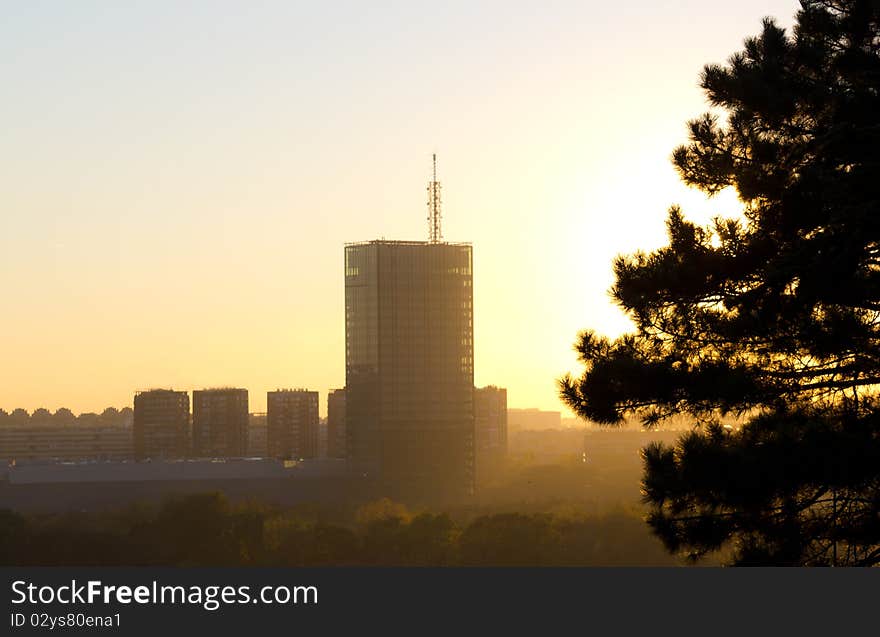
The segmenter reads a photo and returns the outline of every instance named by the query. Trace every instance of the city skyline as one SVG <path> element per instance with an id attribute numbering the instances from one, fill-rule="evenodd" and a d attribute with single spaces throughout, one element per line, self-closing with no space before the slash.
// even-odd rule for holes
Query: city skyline
<path id="1" fill-rule="evenodd" d="M 341 244 L 378 237 L 424 239 L 424 185 L 436 150 L 446 191 L 446 237 L 475 244 L 474 316 L 475 384 L 507 386 L 511 406 L 560 410 L 554 379 L 576 366 L 571 344 L 584 324 L 615 334 L 627 327 L 618 310 L 605 301 L 614 255 L 663 243 L 663 211 L 674 202 L 701 220 L 737 207 L 728 192 L 711 204 L 679 184 L 667 154 L 686 137 L 682 114 L 698 115 L 706 107 L 694 78 L 707 59 L 722 62 L 767 12 L 789 26 L 796 2 L 743 3 L 720 10 L 689 1 L 674 8 L 640 4 L 624 9 L 562 2 L 538 11 L 501 5 L 449 6 L 429 19 L 418 6 L 371 10 L 337 4 L 321 9 L 279 3 L 246 10 L 225 2 L 165 11 L 160 8 L 19 6 L 10 10 L 0 32 L 7 63 L 0 71 L 12 97 L 0 105 L 8 129 L 0 160 L 7 182 L 0 197 L 0 282 L 8 299 L 2 320 L 5 364 L 0 371 L 0 406 L 98 411 L 108 404 L 129 405 L 134 391 L 151 387 L 242 386 L 257 396 L 252 411 L 264 411 L 265 391 L 278 386 L 340 387 L 344 378 L 342 298 L 337 257 Z M 625 17 L 631 20 L 629 38 L 608 27 Z M 662 88 L 664 98 L 647 110 L 644 95 Z M 626 186 L 637 173 L 640 188 Z M 662 65 L 662 83 L 651 71 Z"/>

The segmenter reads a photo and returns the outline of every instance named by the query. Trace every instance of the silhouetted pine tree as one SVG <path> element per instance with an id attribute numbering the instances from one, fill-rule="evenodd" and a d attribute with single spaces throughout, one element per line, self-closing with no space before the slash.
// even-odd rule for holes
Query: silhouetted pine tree
<path id="1" fill-rule="evenodd" d="M 612 341 L 588 331 L 581 334 L 576 348 L 586 368 L 582 377 L 560 380 L 562 397 L 578 414 L 603 423 L 615 423 L 628 414 L 642 417 L 648 426 L 674 414 L 691 414 L 697 427 L 670 449 L 656 444 L 644 450 L 644 494 L 653 511 L 648 522 L 670 550 L 696 558 L 722 548 L 734 564 L 869 565 L 880 563 L 880 126 L 880 3 L 876 0 L 804 0 L 791 36 L 767 18 L 762 31 L 724 64 L 705 66 L 700 83 L 715 111 L 689 123 L 690 143 L 675 150 L 672 159 L 684 182 L 711 194 L 733 185 L 745 205 L 745 221 L 718 219 L 709 228 L 696 227 L 673 206 L 667 218 L 669 245 L 652 253 L 617 258 L 612 296 L 636 323 L 636 332 Z M 739 416 L 736 427 L 722 426 L 725 416 Z"/>

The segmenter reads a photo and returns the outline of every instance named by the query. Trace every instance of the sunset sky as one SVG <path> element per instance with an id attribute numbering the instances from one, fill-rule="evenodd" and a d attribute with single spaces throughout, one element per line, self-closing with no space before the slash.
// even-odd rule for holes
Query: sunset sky
<path id="1" fill-rule="evenodd" d="M 426 239 L 425 187 L 435 151 L 444 188 L 444 235 L 474 244 L 475 384 L 507 386 L 510 406 L 561 410 L 554 379 L 577 366 L 572 347 L 578 331 L 588 326 L 614 336 L 628 325 L 607 297 L 614 255 L 662 245 L 666 208 L 676 202 L 697 221 L 738 210 L 731 192 L 710 202 L 679 184 L 668 156 L 685 138 L 685 122 L 708 108 L 696 83 L 704 63 L 725 61 L 769 14 L 788 27 L 799 4 L 793 0 L 580 2 L 208 2 L 0 2 L 0 291 L 0 409 L 68 406 L 76 412 L 131 405 L 134 390 L 158 386 L 187 390 L 229 384 L 250 389 L 251 411 L 265 410 L 265 391 L 283 386 L 320 390 L 323 414 L 327 389 L 344 385 L 343 244 L 363 239 Z"/>

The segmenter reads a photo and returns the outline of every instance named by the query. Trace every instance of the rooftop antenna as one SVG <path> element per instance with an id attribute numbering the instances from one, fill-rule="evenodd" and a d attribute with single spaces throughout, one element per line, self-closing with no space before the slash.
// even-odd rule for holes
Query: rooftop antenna
<path id="1" fill-rule="evenodd" d="M 429 231 L 429 243 L 438 243 L 442 242 L 442 236 L 441 223 L 442 219 L 441 206 L 441 184 L 437 179 L 437 166 L 436 153 L 432 154 L 433 164 L 433 176 L 427 187 L 428 199 L 427 203 L 428 209 L 428 214 L 427 218 Z"/>

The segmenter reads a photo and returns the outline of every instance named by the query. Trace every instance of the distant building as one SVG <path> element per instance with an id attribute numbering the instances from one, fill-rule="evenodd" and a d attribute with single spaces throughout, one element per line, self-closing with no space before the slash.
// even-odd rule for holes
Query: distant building
<path id="1" fill-rule="evenodd" d="M 545 411 L 537 409 L 518 409 L 510 408 L 508 411 L 508 426 L 510 430 L 537 430 L 562 429 L 561 412 L 555 411 Z"/>
<path id="2" fill-rule="evenodd" d="M 193 390 L 193 456 L 200 457 L 233 458 L 246 456 L 248 447 L 248 425 L 249 421 L 248 402 L 248 390 L 239 388 Z"/>
<path id="3" fill-rule="evenodd" d="M 267 439 L 269 456 L 276 458 L 308 459 L 318 457 L 318 430 L 319 426 L 318 403 L 318 392 L 301 389 L 286 389 L 267 392 Z"/>
<path id="4" fill-rule="evenodd" d="M 267 429 L 267 417 L 266 413 L 251 413 L 249 416 L 248 441 L 248 456 L 264 458 L 268 456 Z"/>
<path id="5" fill-rule="evenodd" d="M 117 422 L 122 425 L 129 428 L 133 426 L 133 421 L 134 415 L 132 407 L 126 407 L 120 410 L 119 410 Z M 112 416 L 108 413 L 108 417 Z"/>
<path id="6" fill-rule="evenodd" d="M 87 459 L 110 460 L 123 460 L 132 458 L 134 454 L 132 428 L 123 426 L 91 425 L 74 424 L 65 426 L 48 423 L 41 424 L 11 425 L 0 427 L 0 458 L 11 460 L 83 460 Z"/>
<path id="7" fill-rule="evenodd" d="M 508 431 L 507 389 L 491 386 L 474 389 L 475 448 L 476 452 L 476 465 L 478 482 L 482 482 L 501 468 L 507 455 L 508 439 Z"/>
<path id="8" fill-rule="evenodd" d="M 326 418 L 319 418 L 318 430 L 317 457 L 320 458 L 327 458 L 328 434 L 328 427 Z"/>
<path id="9" fill-rule="evenodd" d="M 577 429 L 583 429 L 595 426 L 594 423 L 578 417 L 563 417 L 561 420 L 561 428 L 566 429 L 574 428 Z"/>
<path id="10" fill-rule="evenodd" d="M 161 389 L 155 389 L 136 393 L 134 399 L 133 434 L 134 457 L 138 459 L 155 458 L 181 458 L 188 455 L 189 447 L 190 415 L 190 402 L 187 392 Z"/>
<path id="11" fill-rule="evenodd" d="M 346 394 L 344 389 L 334 389 L 328 394 L 327 403 L 327 456 L 331 458 L 346 458 Z"/>
<path id="12" fill-rule="evenodd" d="M 395 488 L 453 494 L 472 493 L 474 484 L 473 335 L 472 247 L 468 244 L 379 240 L 345 246 L 346 400 L 347 453 L 352 471 Z"/>

